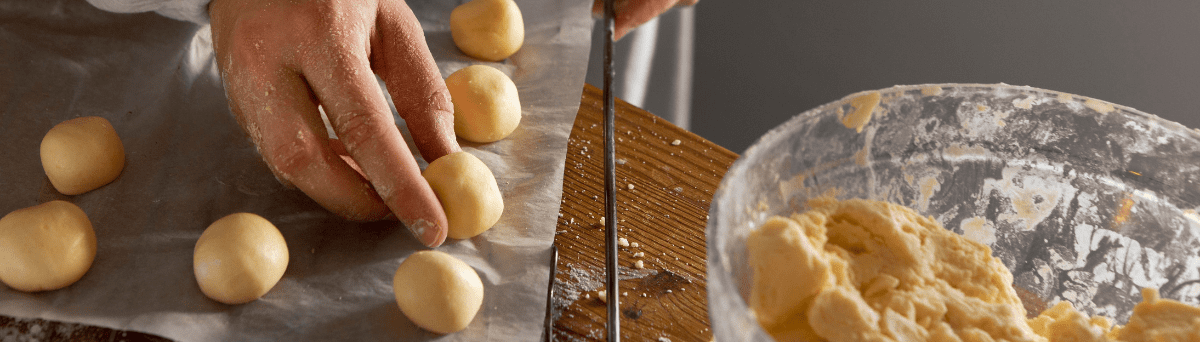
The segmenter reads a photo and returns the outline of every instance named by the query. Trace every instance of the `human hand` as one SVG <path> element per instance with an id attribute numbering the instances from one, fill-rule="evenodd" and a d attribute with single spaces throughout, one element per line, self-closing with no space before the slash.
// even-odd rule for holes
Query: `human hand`
<path id="1" fill-rule="evenodd" d="M 258 147 L 267 165 L 281 181 L 294 185 L 331 212 L 352 220 L 366 221 L 383 219 L 391 213 L 408 227 L 422 243 L 430 247 L 441 245 L 447 234 L 447 218 L 436 196 L 425 179 L 399 131 L 374 73 L 378 73 L 383 79 L 422 156 L 430 161 L 460 150 L 454 136 L 452 103 L 444 82 L 428 48 L 420 25 L 405 1 L 347 0 L 278 1 L 236 0 L 214 0 L 209 5 L 215 54 L 231 108 L 239 123 Z M 318 110 L 320 103 L 339 139 L 329 139 Z"/>
<path id="2" fill-rule="evenodd" d="M 630 31 L 640 25 L 660 15 L 675 6 L 680 5 L 687 6 L 694 5 L 699 0 L 614 0 L 614 40 L 618 40 Z M 603 0 L 594 0 L 592 11 L 593 13 L 602 15 L 604 10 L 604 5 Z"/>

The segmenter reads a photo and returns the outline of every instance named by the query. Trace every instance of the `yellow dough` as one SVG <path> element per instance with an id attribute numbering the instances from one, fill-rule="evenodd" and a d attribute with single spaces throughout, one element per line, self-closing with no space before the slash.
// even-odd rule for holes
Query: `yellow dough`
<path id="1" fill-rule="evenodd" d="M 513 132 L 519 124 L 522 113 L 517 88 L 511 79 L 501 71 L 487 65 L 473 65 L 459 70 L 449 76 L 445 81 L 451 96 L 454 107 L 454 125 L 456 135 L 471 142 L 488 143 L 503 139 Z"/>
<path id="2" fill-rule="evenodd" d="M 843 201 L 821 198 L 810 201 L 811 210 L 788 218 L 776 216 L 769 219 L 746 239 L 753 276 L 749 305 L 762 327 L 778 341 L 1032 341 L 1036 342 L 1119 341 L 1200 341 L 1200 309 L 1178 302 L 1159 298 L 1156 289 L 1143 289 L 1143 302 L 1136 305 L 1128 326 L 1115 326 L 1106 317 L 1088 317 L 1074 309 L 1068 302 L 1061 302 L 1030 320 L 1012 286 L 1012 275 L 986 246 L 944 229 L 930 217 L 924 217 L 906 207 L 884 202 L 855 199 Z"/>
<path id="3" fill-rule="evenodd" d="M 521 12 L 514 0 L 473 0 L 456 7 L 451 13 L 450 20 L 450 26 L 453 41 L 463 52 L 472 57 L 490 61 L 497 61 L 502 60 L 510 56 L 520 49 L 524 38 L 524 27 Z"/>
<path id="4" fill-rule="evenodd" d="M 985 334 L 994 338 L 1015 341 L 1029 340 L 1037 337 L 1025 322 L 1025 312 L 1012 286 L 1012 276 L 1000 261 L 991 256 L 990 248 L 945 230 L 930 218 L 921 216 L 908 208 L 889 203 L 854 199 L 841 202 L 824 198 L 811 201 L 812 210 L 789 218 L 773 217 L 750 235 L 747 241 L 754 277 L 750 303 L 760 322 L 771 335 L 807 338 L 816 341 L 921 341 L 952 336 L 964 339 L 973 334 Z"/>
<path id="5" fill-rule="evenodd" d="M 423 329 L 440 334 L 446 334 L 463 330 L 468 326 L 482 305 L 484 289 L 481 280 L 475 270 L 462 261 L 446 253 L 435 251 L 418 251 L 407 258 L 397 269 L 393 281 L 394 292 L 398 306 L 407 317 Z"/>
<path id="6" fill-rule="evenodd" d="M 60 123 L 47 132 L 40 145 L 40 155 L 44 171 L 54 187 L 61 193 L 68 195 L 77 195 L 98 188 L 115 180 L 122 170 L 125 162 L 125 156 L 122 143 L 109 121 L 101 117 L 81 117 Z"/>
<path id="7" fill-rule="evenodd" d="M 447 216 L 449 226 L 447 237 L 455 239 L 467 239 L 480 234 L 493 226 L 500 218 L 504 207 L 503 200 L 494 176 L 485 164 L 472 154 L 463 151 L 446 155 L 432 162 L 423 173 L 424 178 L 428 181 L 443 207 Z"/>
<path id="8" fill-rule="evenodd" d="M 249 213 L 235 213 L 220 219 L 210 225 L 201 235 L 195 246 L 193 262 L 194 274 L 203 293 L 211 299 L 227 304 L 240 304 L 252 301 L 264 295 L 280 280 L 286 269 L 289 261 L 289 255 L 286 243 L 278 229 L 267 220 L 257 215 Z"/>
<path id="9" fill-rule="evenodd" d="M 1134 342 L 1167 341 L 1200 341 L 1200 308 L 1187 305 L 1180 302 L 1160 298 L 1157 290 L 1149 288 L 1142 288 L 1143 301 L 1135 305 L 1132 316 L 1124 327 L 1114 329 L 1109 333 L 1110 337 L 1115 336 L 1116 341 Z"/>
<path id="10" fill-rule="evenodd" d="M 16 210 L 0 218 L 0 280 L 13 289 L 26 292 L 54 290 L 65 287 L 79 280 L 90 268 L 96 253 L 96 238 L 91 224 L 85 213 L 77 206 L 68 202 L 56 200 L 31 207 Z"/>
<path id="11" fill-rule="evenodd" d="M 881 99 L 881 95 L 878 91 L 876 91 L 855 97 L 850 103 L 854 110 L 842 119 L 844 127 L 855 129 L 858 133 L 862 132 L 864 127 L 870 120 L 874 111 L 878 105 Z"/>

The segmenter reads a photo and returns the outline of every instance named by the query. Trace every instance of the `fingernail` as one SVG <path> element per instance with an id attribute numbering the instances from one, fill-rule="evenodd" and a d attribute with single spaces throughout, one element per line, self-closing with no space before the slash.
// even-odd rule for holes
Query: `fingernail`
<path id="1" fill-rule="evenodd" d="M 446 232 L 444 229 L 440 229 L 428 221 L 421 219 L 416 220 L 402 222 L 414 235 L 421 242 L 428 247 L 436 247 L 442 244 L 446 237 Z"/>

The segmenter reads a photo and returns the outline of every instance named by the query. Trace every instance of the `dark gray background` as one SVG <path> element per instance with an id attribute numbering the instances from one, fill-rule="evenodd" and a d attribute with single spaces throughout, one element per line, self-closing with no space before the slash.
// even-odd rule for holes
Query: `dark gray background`
<path id="1" fill-rule="evenodd" d="M 739 154 L 761 135 L 795 114 L 859 91 L 908 84 L 937 83 L 1007 83 L 1067 92 L 1129 106 L 1195 128 L 1200 126 L 1200 113 L 1194 108 L 1200 95 L 1200 1 L 1097 1 L 1093 0 L 1017 1 L 929 1 L 765 0 L 761 1 L 701 0 L 696 7 L 695 71 L 690 130 Z M 654 100 L 658 87 L 653 80 L 645 109 L 658 113 L 668 110 Z M 656 55 L 656 71 L 663 65 Z"/>

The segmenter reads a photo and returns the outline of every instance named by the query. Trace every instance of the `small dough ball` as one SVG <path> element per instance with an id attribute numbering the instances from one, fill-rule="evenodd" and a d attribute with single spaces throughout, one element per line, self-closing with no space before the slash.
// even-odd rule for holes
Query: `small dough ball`
<path id="1" fill-rule="evenodd" d="M 227 304 L 241 304 L 255 300 L 267 293 L 281 278 L 287 267 L 289 260 L 289 255 L 286 243 L 278 229 L 267 220 L 257 215 L 249 213 L 235 213 L 220 219 L 209 226 L 201 235 L 195 246 L 193 263 L 195 276 L 203 293 L 211 299 Z"/>
<path id="2" fill-rule="evenodd" d="M 472 57 L 490 61 L 500 61 L 514 54 L 523 45 L 524 33 L 523 18 L 517 4 L 512 0 L 473 0 L 456 7 L 451 13 L 450 24 L 452 38 L 456 45 L 466 54 Z"/>
<path id="3" fill-rule="evenodd" d="M 446 155 L 432 162 L 422 174 L 437 195 L 445 211 L 448 221 L 448 237 L 455 239 L 467 239 L 480 234 L 493 226 L 499 219 L 503 211 L 503 200 L 494 176 L 485 164 L 472 154 L 463 151 Z"/>
<path id="4" fill-rule="evenodd" d="M 482 305 L 483 299 L 483 285 L 477 273 L 466 263 L 446 253 L 435 251 L 418 251 L 407 258 L 397 269 L 392 282 L 397 303 L 403 314 L 423 329 L 440 334 L 447 334 L 463 330 L 468 326 Z"/>
<path id="5" fill-rule="evenodd" d="M 40 156 L 45 173 L 54 187 L 61 193 L 67 195 L 76 195 L 98 188 L 115 180 L 121 172 L 125 163 L 125 155 L 122 143 L 116 132 L 108 120 L 104 118 L 92 116 L 73 119 L 60 123 L 47 132 L 40 145 Z"/>
<path id="6" fill-rule="evenodd" d="M 96 240 L 92 225 L 84 212 L 75 204 L 57 200 L 30 207 L 16 210 L 0 218 L 0 281 L 14 289 L 26 292 L 54 290 L 66 287 L 80 279 L 90 267 L 96 254 Z"/>
<path id="7" fill-rule="evenodd" d="M 456 135 L 466 140 L 481 143 L 489 143 L 505 138 L 515 130 L 521 120 L 522 112 L 517 89 L 512 80 L 501 71 L 487 65 L 473 65 L 459 70 L 449 76 L 445 81 L 454 106 L 454 126 Z"/>

